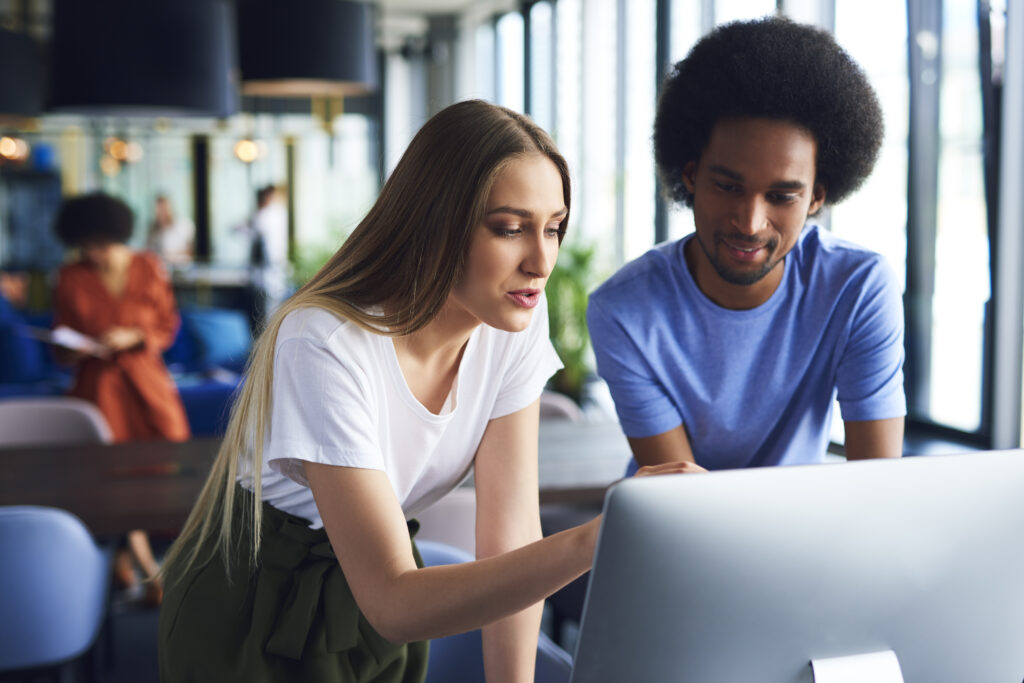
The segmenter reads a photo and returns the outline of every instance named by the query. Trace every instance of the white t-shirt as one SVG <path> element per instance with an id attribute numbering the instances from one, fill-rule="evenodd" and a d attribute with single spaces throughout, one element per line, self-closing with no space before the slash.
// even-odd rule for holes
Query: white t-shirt
<path id="1" fill-rule="evenodd" d="M 368 332 L 319 308 L 307 308 L 289 314 L 283 322 L 276 341 L 270 433 L 264 445 L 263 500 L 277 508 L 311 521 L 314 529 L 323 525 L 305 476 L 302 461 L 385 471 L 408 520 L 444 496 L 469 474 L 476 451 L 489 420 L 511 414 L 537 400 L 548 378 L 562 365 L 548 337 L 547 303 L 542 297 L 529 327 L 520 333 L 505 332 L 480 324 L 468 341 L 452 391 L 441 414 L 432 414 L 413 396 L 400 370 L 392 338 Z"/>
<path id="2" fill-rule="evenodd" d="M 189 219 L 177 217 L 170 226 L 160 228 L 155 223 L 151 226 L 147 242 L 148 248 L 157 253 L 168 265 L 179 265 L 189 263 L 192 258 L 191 249 L 195 234 L 194 224 Z"/>

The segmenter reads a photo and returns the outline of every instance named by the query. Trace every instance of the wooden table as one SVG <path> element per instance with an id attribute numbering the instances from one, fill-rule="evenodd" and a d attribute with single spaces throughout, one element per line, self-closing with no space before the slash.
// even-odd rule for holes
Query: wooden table
<path id="1" fill-rule="evenodd" d="M 622 478 L 632 456 L 628 442 L 617 422 L 575 423 L 567 420 L 550 419 L 541 421 L 539 439 L 539 468 L 540 498 L 542 504 L 582 504 L 601 506 L 608 486 Z"/>
<path id="2" fill-rule="evenodd" d="M 182 443 L 154 442 L 138 442 L 110 445 L 96 445 L 4 448 L 0 452 L 0 505 L 43 505 L 64 508 L 79 516 L 95 535 L 115 536 L 137 528 L 158 532 L 176 533 L 182 527 L 215 458 L 220 438 L 204 438 Z"/>
<path id="3" fill-rule="evenodd" d="M 219 438 L 202 438 L 183 443 L 139 442 L 111 445 L 0 448 L 0 505 L 43 505 L 63 508 L 77 514 L 97 536 L 115 536 L 136 528 L 173 534 L 182 527 L 214 460 Z M 607 486 L 623 476 L 630 451 L 617 423 L 579 424 L 557 420 L 544 420 L 541 425 L 539 474 L 541 504 L 601 504 Z"/>

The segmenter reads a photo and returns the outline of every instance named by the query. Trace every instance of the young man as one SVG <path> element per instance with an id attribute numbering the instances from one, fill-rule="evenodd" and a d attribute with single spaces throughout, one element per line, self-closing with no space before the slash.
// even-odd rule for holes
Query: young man
<path id="1" fill-rule="evenodd" d="M 848 459 L 900 456 L 906 403 L 903 391 L 903 314 L 899 284 L 881 256 L 837 238 L 807 221 L 823 208 L 852 194 L 872 170 L 882 138 L 882 117 L 874 92 L 859 68 L 825 31 L 773 18 L 725 25 L 700 40 L 664 83 L 654 127 L 655 154 L 661 179 L 672 199 L 692 208 L 696 232 L 676 242 L 660 245 L 619 271 L 592 294 L 587 316 L 600 374 L 608 381 L 620 420 L 639 466 L 689 459 L 709 470 L 821 462 L 829 442 L 833 399 L 839 397 Z"/>

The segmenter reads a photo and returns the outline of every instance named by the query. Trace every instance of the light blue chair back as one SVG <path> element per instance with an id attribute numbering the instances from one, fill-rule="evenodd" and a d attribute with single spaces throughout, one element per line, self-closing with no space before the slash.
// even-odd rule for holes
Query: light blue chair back
<path id="1" fill-rule="evenodd" d="M 110 557 L 97 546 L 82 521 L 67 511 L 54 508 L 33 506 L 0 506 L 0 652 L 0 672 L 57 667 L 77 659 L 91 649 L 97 640 L 107 612 L 110 577 Z"/>
<path id="2" fill-rule="evenodd" d="M 448 683 L 455 681 L 462 683 L 485 683 L 482 650 L 482 638 L 479 630 L 432 640 L 430 646 L 426 683 Z M 542 632 L 539 636 L 534 683 L 568 683 L 573 662 L 570 656 Z M 475 559 L 463 550 L 435 541 L 422 540 L 416 542 L 425 566 L 437 566 L 471 561 Z"/>

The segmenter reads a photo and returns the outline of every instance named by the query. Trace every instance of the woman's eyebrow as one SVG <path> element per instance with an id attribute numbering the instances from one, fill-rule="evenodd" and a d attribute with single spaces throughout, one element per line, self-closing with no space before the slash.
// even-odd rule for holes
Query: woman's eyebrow
<path id="1" fill-rule="evenodd" d="M 533 212 L 524 209 L 508 206 L 500 206 L 487 211 L 485 215 L 490 215 L 498 213 L 506 213 L 525 218 L 531 218 L 534 216 Z M 568 209 L 564 207 L 551 215 L 551 218 L 559 218 L 563 217 L 568 213 Z"/>

